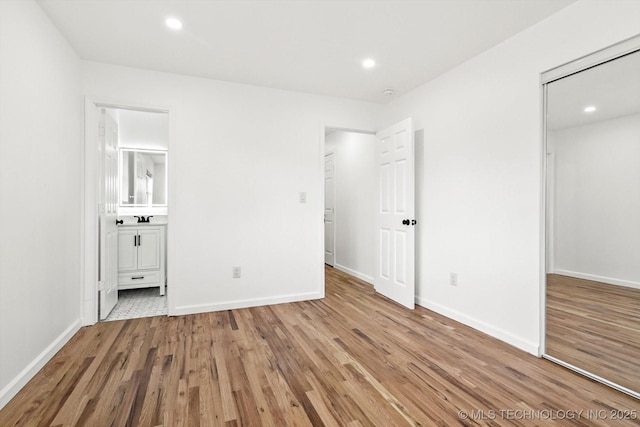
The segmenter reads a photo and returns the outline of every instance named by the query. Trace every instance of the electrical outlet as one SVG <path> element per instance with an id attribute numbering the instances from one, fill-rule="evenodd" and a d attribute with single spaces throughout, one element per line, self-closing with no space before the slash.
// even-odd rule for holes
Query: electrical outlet
<path id="1" fill-rule="evenodd" d="M 233 267 L 232 273 L 232 277 L 235 278 L 241 278 L 241 267 L 237 266 L 238 267 Z"/>
<path id="2" fill-rule="evenodd" d="M 450 285 L 455 286 L 457 286 L 458 280 L 457 273 L 451 272 L 450 273 Z"/>

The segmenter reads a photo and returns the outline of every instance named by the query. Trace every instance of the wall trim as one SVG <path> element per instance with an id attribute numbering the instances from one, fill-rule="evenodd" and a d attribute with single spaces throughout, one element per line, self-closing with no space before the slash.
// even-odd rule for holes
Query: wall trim
<path id="1" fill-rule="evenodd" d="M 335 263 L 334 268 L 355 277 L 368 283 L 372 285 L 374 284 L 374 278 L 368 275 L 359 272 L 342 265 Z"/>
<path id="2" fill-rule="evenodd" d="M 509 332 L 505 331 L 487 323 L 474 318 L 460 312 L 430 301 L 416 295 L 415 302 L 419 305 L 463 324 L 505 342 L 537 357 L 540 356 L 538 344 L 523 339 Z"/>
<path id="3" fill-rule="evenodd" d="M 637 282 L 620 279 L 613 278 L 586 273 L 577 272 L 568 270 L 558 269 L 554 269 L 551 274 L 555 274 L 567 276 L 582 279 L 594 281 L 619 286 L 631 288 L 640 289 L 640 282 Z"/>
<path id="4" fill-rule="evenodd" d="M 243 300 L 229 301 L 221 303 L 176 306 L 171 315 L 183 315 L 226 310 L 278 304 L 305 301 L 324 298 L 324 290 L 308 293 L 286 295 L 275 297 Z"/>
<path id="5" fill-rule="evenodd" d="M 81 321 L 78 319 L 64 331 L 42 352 L 32 361 L 14 378 L 0 391 L 0 409 L 4 407 L 45 365 L 78 331 L 81 327 Z"/>
<path id="6" fill-rule="evenodd" d="M 612 45 L 588 54 L 564 64 L 543 72 L 541 75 L 541 81 L 543 85 L 562 78 L 615 59 L 640 49 L 640 35 L 635 35 Z"/>

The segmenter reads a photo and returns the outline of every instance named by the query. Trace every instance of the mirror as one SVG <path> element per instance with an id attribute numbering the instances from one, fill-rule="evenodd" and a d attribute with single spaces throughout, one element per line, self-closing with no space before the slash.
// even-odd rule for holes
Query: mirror
<path id="1" fill-rule="evenodd" d="M 640 241 L 640 50 L 546 83 L 547 212 L 545 356 L 637 397 L 640 390 Z"/>
<path id="2" fill-rule="evenodd" d="M 167 151 L 126 149 L 120 149 L 120 206 L 141 207 L 158 207 L 167 205 Z"/>

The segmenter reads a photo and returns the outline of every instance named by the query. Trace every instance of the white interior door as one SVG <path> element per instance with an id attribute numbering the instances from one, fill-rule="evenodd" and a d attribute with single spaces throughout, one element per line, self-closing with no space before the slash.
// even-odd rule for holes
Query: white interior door
<path id="1" fill-rule="evenodd" d="M 118 137 L 118 127 L 114 119 L 102 107 L 100 111 L 99 134 L 99 149 L 101 169 L 99 176 L 100 188 L 99 194 L 100 230 L 100 265 L 99 272 L 100 294 L 100 319 L 104 320 L 115 306 L 118 300 L 118 231 L 116 222 L 117 218 L 118 192 L 118 157 L 117 153 Z"/>
<path id="2" fill-rule="evenodd" d="M 376 211 L 376 260 L 374 285 L 377 292 L 413 310 L 415 301 L 415 226 L 414 175 L 414 137 L 412 119 L 407 119 L 375 134 L 377 141 L 376 160 L 379 196 Z"/>
<path id="3" fill-rule="evenodd" d="M 335 263 L 335 231 L 334 216 L 335 194 L 334 163 L 334 153 L 330 152 L 325 155 L 325 165 L 324 170 L 325 178 L 325 203 L 324 216 L 325 238 L 325 263 L 333 267 Z"/>

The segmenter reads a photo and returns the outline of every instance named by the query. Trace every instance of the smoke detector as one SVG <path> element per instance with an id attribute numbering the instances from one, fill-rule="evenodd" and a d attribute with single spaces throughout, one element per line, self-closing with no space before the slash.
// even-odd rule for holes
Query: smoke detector
<path id="1" fill-rule="evenodd" d="M 385 89 L 382 93 L 387 96 L 389 96 L 393 95 L 395 91 L 393 89 L 387 88 L 389 89 Z"/>

